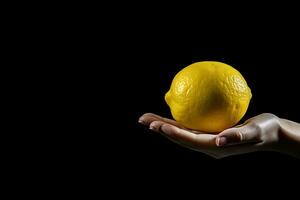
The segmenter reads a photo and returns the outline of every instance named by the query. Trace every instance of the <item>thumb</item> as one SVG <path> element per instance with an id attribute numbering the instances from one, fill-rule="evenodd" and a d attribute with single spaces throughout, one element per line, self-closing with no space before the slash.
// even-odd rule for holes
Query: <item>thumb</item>
<path id="1" fill-rule="evenodd" d="M 216 145 L 219 146 L 224 146 L 236 144 L 252 142 L 258 142 L 259 140 L 259 130 L 254 127 L 248 125 L 244 125 L 246 126 L 230 128 L 225 130 L 217 135 L 216 141 Z"/>

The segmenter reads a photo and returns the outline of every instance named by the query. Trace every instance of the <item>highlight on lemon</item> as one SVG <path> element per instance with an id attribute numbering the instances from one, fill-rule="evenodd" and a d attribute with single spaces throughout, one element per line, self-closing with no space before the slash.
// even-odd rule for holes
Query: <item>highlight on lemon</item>
<path id="1" fill-rule="evenodd" d="M 172 82 L 169 91 L 165 94 L 165 99 L 170 109 L 174 119 L 187 128 L 212 133 L 220 132 L 228 128 L 233 126 L 239 122 L 246 112 L 251 98 L 252 96 L 251 91 L 242 75 L 235 69 L 229 65 L 221 62 L 211 61 L 204 61 L 194 63 L 186 67 L 177 73 Z"/>

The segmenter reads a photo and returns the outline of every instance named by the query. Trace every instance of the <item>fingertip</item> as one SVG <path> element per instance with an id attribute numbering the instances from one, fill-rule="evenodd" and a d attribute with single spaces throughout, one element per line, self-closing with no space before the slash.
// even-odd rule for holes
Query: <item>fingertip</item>
<path id="1" fill-rule="evenodd" d="M 142 120 L 146 117 L 152 114 L 150 113 L 146 113 L 142 114 L 139 118 L 139 120 Z"/>
<path id="2" fill-rule="evenodd" d="M 145 125 L 146 125 L 146 123 L 142 115 L 138 120 L 138 123 Z"/>
<path id="3" fill-rule="evenodd" d="M 144 122 L 141 116 L 138 120 L 138 123 L 142 123 L 143 125 Z"/>
<path id="4" fill-rule="evenodd" d="M 225 137 L 217 137 L 216 140 L 216 144 L 218 147 L 225 146 L 227 143 L 227 138 Z"/>
<path id="5" fill-rule="evenodd" d="M 244 137 L 243 132 L 244 134 L 245 130 L 243 127 L 238 127 L 240 128 L 233 127 L 235 128 L 230 128 L 225 130 L 218 135 L 218 141 L 216 141 L 217 145 L 217 146 L 221 146 L 228 145 L 237 144 L 243 142 L 245 138 Z"/>
<path id="6" fill-rule="evenodd" d="M 157 118 L 154 118 L 156 117 L 150 115 L 147 113 L 145 114 L 143 114 L 138 120 L 138 122 L 142 124 L 147 126 L 151 124 L 153 122 L 157 120 Z"/>
<path id="7" fill-rule="evenodd" d="M 155 129 L 156 125 L 155 126 L 156 122 L 157 121 L 154 121 L 150 123 L 149 128 L 151 130 L 155 130 L 156 128 Z"/>
<path id="8" fill-rule="evenodd" d="M 234 128 L 229 128 L 224 130 L 218 134 L 218 137 L 225 136 L 229 136 L 235 134 L 237 132 L 238 128 L 232 127 Z"/>
<path id="9" fill-rule="evenodd" d="M 156 132 L 162 133 L 160 132 L 162 132 L 161 128 L 164 123 L 165 122 L 159 121 L 154 121 L 150 123 L 149 128 L 150 129 Z"/>

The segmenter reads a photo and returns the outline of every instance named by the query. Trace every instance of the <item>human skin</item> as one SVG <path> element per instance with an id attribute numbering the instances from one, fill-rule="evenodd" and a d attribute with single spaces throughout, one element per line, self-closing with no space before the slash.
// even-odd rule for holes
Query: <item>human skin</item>
<path id="1" fill-rule="evenodd" d="M 259 151 L 272 151 L 279 152 L 300 158 L 300 124 L 286 119 L 282 119 L 273 114 L 267 113 L 261 114 L 249 119 L 242 124 L 225 130 L 217 134 L 204 133 L 204 132 L 188 129 L 179 124 L 175 121 L 152 113 L 146 113 L 139 118 L 139 123 L 149 127 L 152 130 L 161 134 L 176 143 L 187 148 L 207 154 L 215 158 L 219 158 Z"/>

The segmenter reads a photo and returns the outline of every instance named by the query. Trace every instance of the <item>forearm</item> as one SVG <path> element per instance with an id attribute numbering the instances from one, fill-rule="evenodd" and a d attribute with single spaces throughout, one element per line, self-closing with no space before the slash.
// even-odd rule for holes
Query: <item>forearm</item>
<path id="1" fill-rule="evenodd" d="M 278 150 L 281 152 L 300 158 L 300 124 L 289 120 L 283 119 L 279 119 L 279 133 L 280 139 L 281 137 L 280 144 Z"/>

